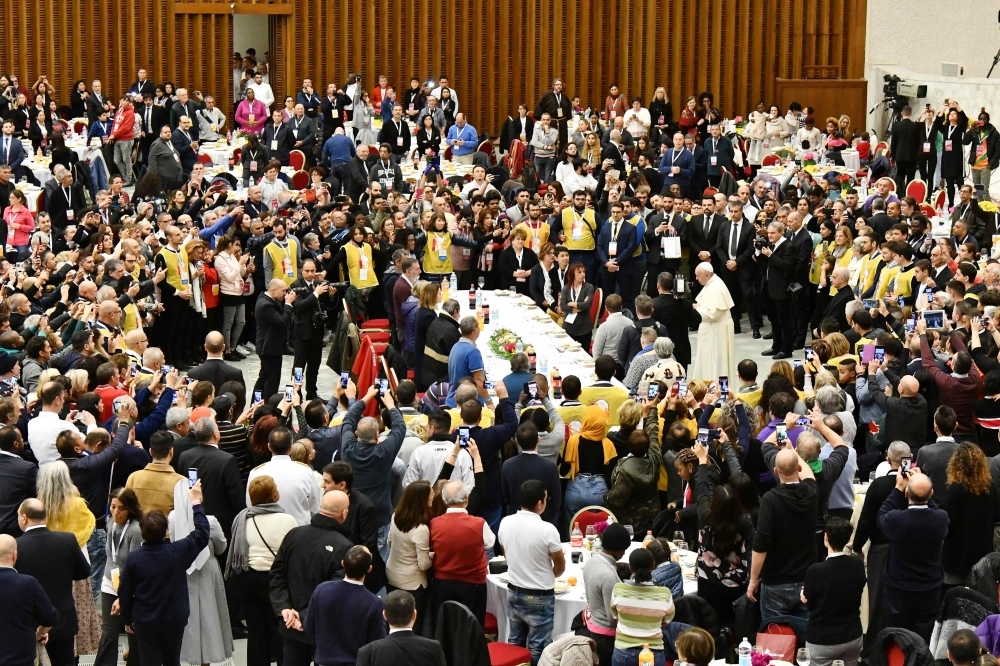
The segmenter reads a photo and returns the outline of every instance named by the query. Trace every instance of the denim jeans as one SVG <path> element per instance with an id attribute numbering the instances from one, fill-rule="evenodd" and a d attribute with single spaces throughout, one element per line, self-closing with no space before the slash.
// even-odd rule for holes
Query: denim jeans
<path id="1" fill-rule="evenodd" d="M 95 193 L 101 190 L 108 190 L 108 185 L 107 170 L 103 160 L 94 159 L 91 164 L 90 169 L 93 189 Z"/>
<path id="2" fill-rule="evenodd" d="M 96 603 L 100 600 L 100 591 L 106 559 L 106 541 L 107 535 L 104 528 L 95 528 L 87 544 L 87 550 L 91 568 L 90 582 L 93 595 Z"/>
<path id="3" fill-rule="evenodd" d="M 533 160 L 537 174 L 539 183 L 545 182 L 546 183 L 553 181 L 555 177 L 555 169 L 557 161 L 555 157 L 540 157 L 536 156 Z"/>
<path id="4" fill-rule="evenodd" d="M 509 626 L 508 643 L 530 649 L 532 666 L 537 664 L 543 650 L 551 641 L 554 622 L 555 602 L 555 595 L 541 596 L 526 595 L 509 589 L 507 607 Z"/>
<path id="5" fill-rule="evenodd" d="M 800 594 L 802 583 L 790 583 L 792 584 L 770 585 L 760 585 L 760 606 L 762 621 L 766 622 L 777 616 L 786 615 L 808 618 L 808 611 L 806 607 L 801 601 Z"/>
<path id="6" fill-rule="evenodd" d="M 604 475 L 578 474 L 575 478 L 569 481 L 564 498 L 567 519 L 571 521 L 575 513 L 586 506 L 605 506 L 605 501 L 604 497 L 608 490 Z"/>
<path id="7" fill-rule="evenodd" d="M 641 647 L 625 649 L 615 648 L 612 657 L 611 666 L 638 666 L 639 662 L 639 655 L 642 649 Z M 666 662 L 665 654 L 663 650 L 652 650 L 654 657 L 654 666 L 665 666 Z"/>
<path id="8" fill-rule="evenodd" d="M 232 351 L 239 342 L 245 323 L 245 304 L 242 303 L 234 306 L 228 305 L 223 306 L 223 321 L 222 332 L 227 352 Z"/>

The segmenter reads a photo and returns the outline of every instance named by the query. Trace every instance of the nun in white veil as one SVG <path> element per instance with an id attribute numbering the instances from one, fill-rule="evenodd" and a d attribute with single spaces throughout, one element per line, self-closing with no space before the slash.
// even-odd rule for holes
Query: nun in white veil
<path id="1" fill-rule="evenodd" d="M 213 516 L 207 516 L 210 527 L 210 538 L 208 546 L 200 553 L 187 572 L 190 615 L 184 632 L 180 657 L 181 661 L 190 664 L 207 664 L 225 662 L 233 653 L 233 639 L 222 574 L 216 558 L 226 550 L 227 541 L 218 520 Z M 192 504 L 187 491 L 188 483 L 186 479 L 178 482 L 174 490 L 174 509 L 168 517 L 168 527 L 171 541 L 178 541 L 194 530 Z"/>
<path id="2" fill-rule="evenodd" d="M 723 280 L 714 274 L 714 270 L 710 262 L 703 262 L 697 265 L 695 273 L 699 282 L 703 287 L 694 305 L 701 318 L 697 339 L 697 349 L 689 374 L 690 378 L 716 382 L 720 376 L 735 377 L 737 362 L 736 358 L 734 324 L 730 312 L 734 302 Z"/>

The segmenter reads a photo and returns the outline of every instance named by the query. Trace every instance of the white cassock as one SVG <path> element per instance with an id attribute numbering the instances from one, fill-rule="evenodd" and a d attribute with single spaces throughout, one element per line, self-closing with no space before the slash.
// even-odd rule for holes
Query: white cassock
<path id="1" fill-rule="evenodd" d="M 702 319 L 698 332 L 697 351 L 690 370 L 689 378 L 715 382 L 720 376 L 734 377 L 737 364 L 735 348 L 734 325 L 730 312 L 734 303 L 724 281 L 714 274 L 697 297 L 698 311 Z"/>

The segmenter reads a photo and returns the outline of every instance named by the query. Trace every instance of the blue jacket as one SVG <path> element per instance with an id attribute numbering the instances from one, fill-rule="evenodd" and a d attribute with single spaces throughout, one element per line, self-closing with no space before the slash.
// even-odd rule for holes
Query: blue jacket
<path id="1" fill-rule="evenodd" d="M 638 244 L 637 228 L 623 218 L 617 237 L 617 246 L 614 261 L 620 267 L 624 267 L 633 258 L 633 254 Z M 599 232 L 596 246 L 599 264 L 602 269 L 611 258 L 609 254 L 609 245 L 612 239 L 612 233 L 614 224 L 613 220 L 608 220 L 603 226 Z"/>
<path id="2" fill-rule="evenodd" d="M 652 571 L 652 581 L 656 586 L 661 587 L 669 588 L 673 599 L 683 596 L 684 590 L 682 573 L 679 564 L 669 561 L 663 563 Z"/>
<path id="3" fill-rule="evenodd" d="M 217 220 L 217 222 L 212 226 L 199 231 L 199 237 L 208 242 L 212 250 L 214 251 L 217 239 L 225 234 L 232 225 L 234 221 L 233 215 L 225 215 Z"/>
<path id="4" fill-rule="evenodd" d="M 500 401 L 497 410 L 496 425 L 486 428 L 475 426 L 470 429 L 470 437 L 474 439 L 480 452 L 483 466 L 484 490 L 480 504 L 475 515 L 486 518 L 502 506 L 501 471 L 502 462 L 501 452 L 503 444 L 514 437 L 518 425 L 518 421 L 513 399 L 505 398 Z"/>
<path id="5" fill-rule="evenodd" d="M 166 414 L 172 405 L 174 390 L 165 386 L 154 411 L 141 421 L 135 423 L 135 440 L 141 442 L 145 449 L 149 449 L 151 436 L 165 425 Z M 147 387 L 136 393 L 135 401 L 138 406 L 150 399 L 151 394 Z M 113 417 L 105 423 L 105 429 L 112 433 L 117 417 Z"/>
<path id="6" fill-rule="evenodd" d="M 389 410 L 391 424 L 389 436 L 380 442 L 359 442 L 355 432 L 366 406 L 365 400 L 358 400 L 348 411 L 343 421 L 342 430 L 341 458 L 352 466 L 354 473 L 353 490 L 360 492 L 370 499 L 375 508 L 379 526 L 388 525 L 392 515 L 392 500 L 391 496 L 392 482 L 391 474 L 393 462 L 396 458 L 402 445 L 406 432 L 405 422 L 398 409 Z"/>
<path id="7" fill-rule="evenodd" d="M 311 111 L 318 113 L 321 106 L 321 99 L 315 92 L 310 95 L 301 90 L 296 94 L 296 101 L 304 106 L 307 114 Z"/>
<path id="8" fill-rule="evenodd" d="M 344 164 L 348 162 L 354 157 L 356 152 L 353 141 L 345 135 L 337 134 L 333 134 L 324 144 L 322 154 L 323 164 L 328 168 L 335 165 Z"/>
<path id="9" fill-rule="evenodd" d="M 942 584 L 944 578 L 943 561 L 943 545 L 948 532 L 949 516 L 933 499 L 929 500 L 925 509 L 909 508 L 906 496 L 899 490 L 894 488 L 878 511 L 876 523 L 889 542 L 889 554 L 882 583 L 888 588 L 912 592 L 935 590 Z"/>
<path id="10" fill-rule="evenodd" d="M 209 542 L 210 528 L 203 508 L 200 504 L 193 507 L 194 529 L 189 535 L 178 541 L 143 542 L 142 547 L 131 551 L 122 569 L 118 593 L 122 620 L 126 626 L 136 624 L 160 629 L 186 626 L 190 612 L 186 571 Z"/>
<path id="11" fill-rule="evenodd" d="M 314 591 L 302 621 L 303 629 L 306 635 L 316 641 L 315 663 L 324 666 L 354 666 L 359 648 L 387 636 L 387 626 L 382 614 L 384 609 L 383 601 L 363 586 L 343 580 L 322 582 Z"/>
<path id="12" fill-rule="evenodd" d="M 466 123 L 465 128 L 459 128 L 457 124 L 450 127 L 447 134 L 447 144 L 452 147 L 452 155 L 463 156 L 476 151 L 479 141 L 476 129 L 470 124 Z M 465 142 L 463 146 L 454 146 L 451 141 L 459 139 Z"/>
<path id="13" fill-rule="evenodd" d="M 688 186 L 694 173 L 695 165 L 693 153 L 683 147 L 678 154 L 674 148 L 670 148 L 664 154 L 659 165 L 659 171 L 665 175 L 664 180 L 664 192 L 673 184 L 678 184 L 683 188 Z M 680 170 L 679 174 L 673 175 L 671 172 L 671 166 L 677 166 Z M 676 152 L 676 161 L 672 161 Z"/>

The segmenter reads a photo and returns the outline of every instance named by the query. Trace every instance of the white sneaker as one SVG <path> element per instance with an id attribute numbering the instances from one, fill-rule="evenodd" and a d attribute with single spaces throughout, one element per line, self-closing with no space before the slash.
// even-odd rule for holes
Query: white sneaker
<path id="1" fill-rule="evenodd" d="M 247 345 L 238 345 L 235 350 L 245 356 L 249 356 L 252 352 Z"/>

